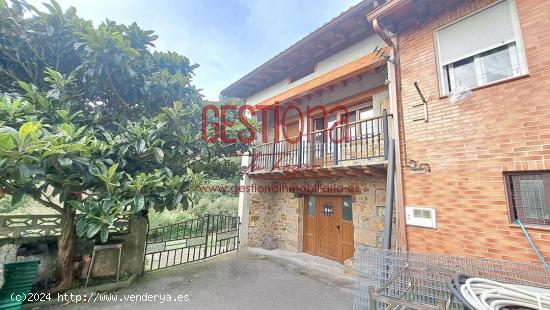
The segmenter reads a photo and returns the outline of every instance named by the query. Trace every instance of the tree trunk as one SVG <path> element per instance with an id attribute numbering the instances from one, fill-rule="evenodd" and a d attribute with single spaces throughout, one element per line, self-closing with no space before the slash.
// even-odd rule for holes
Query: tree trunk
<path id="1" fill-rule="evenodd" d="M 74 276 L 73 255 L 73 247 L 75 236 L 75 210 L 67 205 L 63 207 L 64 212 L 62 214 L 60 235 L 58 241 L 58 270 L 60 282 L 54 291 L 60 292 L 72 288 Z"/>

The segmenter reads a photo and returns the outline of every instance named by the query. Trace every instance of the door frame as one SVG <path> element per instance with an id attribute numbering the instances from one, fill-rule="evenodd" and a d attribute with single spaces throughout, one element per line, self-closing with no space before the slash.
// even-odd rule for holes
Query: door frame
<path id="1" fill-rule="evenodd" d="M 321 257 L 342 263 L 347 259 L 354 256 L 344 257 L 344 246 L 350 247 L 354 248 L 354 234 L 353 221 L 346 221 L 343 219 L 344 197 L 354 197 L 350 195 L 325 195 L 322 194 L 318 195 L 304 195 L 304 202 L 302 210 L 303 214 L 302 245 L 302 251 L 305 253 Z M 338 225 L 340 225 L 338 241 L 338 260 L 319 253 L 319 234 L 318 232 L 320 228 L 319 221 L 321 207 L 319 202 L 321 198 L 327 198 L 331 197 L 339 201 L 338 206 L 339 210 L 335 212 L 335 216 L 339 217 Z M 315 196 L 315 216 L 308 215 L 308 205 L 310 196 Z M 343 241 L 344 234 L 343 234 L 345 226 L 350 227 L 351 225 L 351 240 L 347 241 Z M 312 225 L 314 228 L 313 236 L 307 228 L 307 225 Z M 307 240 L 313 243 L 313 247 L 307 245 Z M 313 220 L 313 223 L 307 222 Z"/>

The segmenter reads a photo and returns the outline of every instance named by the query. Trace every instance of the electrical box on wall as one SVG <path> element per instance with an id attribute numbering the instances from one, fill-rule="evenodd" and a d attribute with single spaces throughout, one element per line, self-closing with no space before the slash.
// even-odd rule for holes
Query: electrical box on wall
<path id="1" fill-rule="evenodd" d="M 423 227 L 431 228 L 436 229 L 436 211 L 434 208 L 407 206 L 406 209 L 406 223 L 407 225 Z"/>

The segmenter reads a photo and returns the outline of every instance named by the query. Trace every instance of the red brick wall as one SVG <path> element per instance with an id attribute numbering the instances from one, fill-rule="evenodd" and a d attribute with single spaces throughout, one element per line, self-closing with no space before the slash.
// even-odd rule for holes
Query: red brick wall
<path id="1" fill-rule="evenodd" d="M 403 173 L 405 205 L 412 205 L 433 207 L 437 209 L 437 230 L 407 226 L 409 249 L 413 251 L 482 256 L 515 260 L 537 260 L 518 227 L 510 223 L 503 171 L 550 169 L 550 1 L 516 0 L 529 72 L 529 76 L 474 91 L 471 98 L 455 105 L 439 94 L 433 30 L 489 4 L 494 1 L 438 1 L 437 7 L 432 7 L 432 12 L 436 17 L 417 27 L 414 34 L 400 36 L 401 53 L 402 109 L 402 163 L 412 159 L 422 163 L 428 163 L 433 171 L 424 175 L 411 174 L 404 165 Z M 531 236 L 545 257 L 550 261 L 550 226 L 544 227 L 530 227 Z M 412 106 L 422 102 L 412 83 L 418 81 L 421 89 L 429 101 L 429 122 L 412 120 L 423 116 L 422 108 Z"/>

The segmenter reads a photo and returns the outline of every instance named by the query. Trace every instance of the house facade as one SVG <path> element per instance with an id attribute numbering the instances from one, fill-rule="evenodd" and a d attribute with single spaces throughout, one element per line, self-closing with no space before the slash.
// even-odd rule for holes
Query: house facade
<path id="1" fill-rule="evenodd" d="M 240 194 L 240 211 L 243 223 L 242 242 L 253 247 L 269 247 L 275 244 L 282 249 L 320 256 L 343 263 L 352 262 L 356 245 L 394 247 L 415 251 L 527 260 L 536 259 L 516 220 L 521 220 L 527 227 L 534 242 L 545 256 L 550 257 L 550 123 L 545 119 L 550 113 L 550 55 L 550 3 L 526 0 L 474 1 L 411 1 L 407 0 L 367 1 L 357 4 L 222 91 L 223 96 L 240 98 L 253 108 L 250 116 L 261 122 L 262 131 L 244 164 L 249 166 L 241 184 L 245 190 Z M 385 222 L 387 212 L 393 212 Z"/>
<path id="2" fill-rule="evenodd" d="M 304 252 L 334 260 L 342 263 L 353 257 L 355 244 L 380 245 L 383 238 L 384 207 L 386 198 L 387 148 L 392 135 L 392 111 L 387 83 L 386 62 L 381 55 L 387 45 L 374 31 L 364 15 L 372 9 L 372 3 L 363 2 L 342 14 L 224 90 L 223 95 L 246 99 L 246 104 L 255 108 L 255 117 L 263 124 L 262 132 L 251 151 L 249 166 L 243 184 L 252 190 L 240 194 L 244 242 L 253 247 L 262 247 L 271 242 L 286 250 Z"/>

